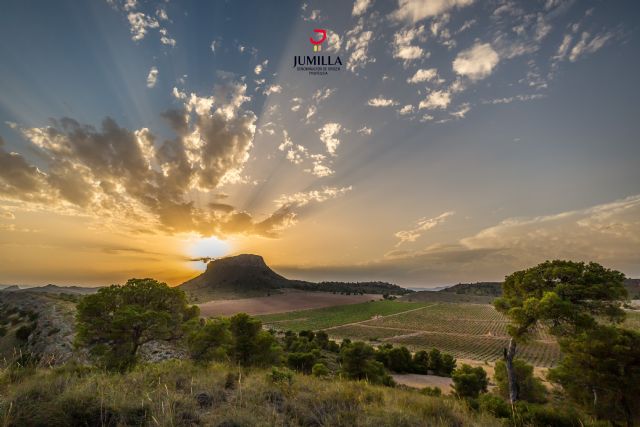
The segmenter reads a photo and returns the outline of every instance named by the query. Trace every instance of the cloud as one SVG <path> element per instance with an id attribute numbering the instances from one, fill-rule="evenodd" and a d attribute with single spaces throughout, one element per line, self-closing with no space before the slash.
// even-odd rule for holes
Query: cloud
<path id="1" fill-rule="evenodd" d="M 373 31 L 364 31 L 364 21 L 361 17 L 356 26 L 347 32 L 346 50 L 351 52 L 346 64 L 347 70 L 357 73 L 358 69 L 364 68 L 366 64 L 376 62 L 375 58 L 369 56 L 369 44 L 373 38 Z"/>
<path id="2" fill-rule="evenodd" d="M 459 8 L 467 6 L 473 3 L 473 0 L 431 0 L 427 1 L 423 0 L 398 0 L 398 9 L 391 14 L 392 18 L 399 21 L 403 21 L 411 23 L 416 23 L 426 18 L 432 17 L 443 14 L 454 8 Z"/>
<path id="3" fill-rule="evenodd" d="M 423 218 L 418 221 L 416 227 L 409 230 L 399 231 L 393 235 L 400 240 L 395 246 L 398 247 L 405 243 L 414 242 L 427 231 L 446 221 L 446 219 L 454 214 L 454 212 L 450 211 L 449 212 L 445 212 L 434 218 Z"/>
<path id="4" fill-rule="evenodd" d="M 274 93 L 280 93 L 282 90 L 282 86 L 275 84 L 269 86 L 262 92 L 267 96 Z"/>
<path id="5" fill-rule="evenodd" d="M 407 79 L 407 82 L 410 83 L 415 84 L 433 80 L 437 78 L 437 70 L 434 68 L 430 68 L 428 69 L 418 69 L 413 76 Z"/>
<path id="6" fill-rule="evenodd" d="M 357 134 L 358 133 L 362 135 L 371 135 L 372 133 L 372 129 L 366 126 L 363 126 L 363 127 L 357 130 Z"/>
<path id="7" fill-rule="evenodd" d="M 337 148 L 341 141 L 337 139 L 337 135 L 342 129 L 341 124 L 337 123 L 325 123 L 322 128 L 318 129 L 320 135 L 320 139 L 325 145 L 327 152 L 331 155 L 335 155 Z"/>
<path id="8" fill-rule="evenodd" d="M 256 65 L 254 69 L 254 73 L 257 75 L 260 75 L 269 62 L 268 59 L 261 63 Z"/>
<path id="9" fill-rule="evenodd" d="M 492 249 L 510 253 L 514 260 L 513 269 L 535 264 L 548 259 L 592 260 L 619 268 L 627 268 L 631 265 L 638 265 L 640 250 L 640 195 L 634 195 L 627 198 L 582 209 L 562 212 L 544 216 L 521 218 L 508 218 L 496 225 L 485 229 L 470 237 L 461 240 L 461 244 L 470 249 Z"/>
<path id="10" fill-rule="evenodd" d="M 152 66 L 149 71 L 146 82 L 148 88 L 152 88 L 155 87 L 156 83 L 157 83 L 158 71 L 157 67 L 153 66 Z"/>
<path id="11" fill-rule="evenodd" d="M 426 41 L 426 37 L 424 35 L 425 30 L 424 25 L 416 27 L 402 30 L 395 33 L 393 43 L 394 52 L 393 54 L 394 58 L 403 59 L 405 67 L 414 60 L 429 56 L 421 47 L 411 44 L 416 39 L 420 41 Z"/>
<path id="12" fill-rule="evenodd" d="M 224 184 L 248 182 L 242 172 L 252 147 L 257 118 L 254 113 L 242 108 L 249 98 L 246 94 L 246 84 L 234 81 L 228 76 L 221 76 L 212 96 L 203 96 L 176 91 L 183 107 L 163 114 L 176 138 L 160 141 L 149 128 L 130 130 L 121 127 L 111 118 L 104 119 L 100 128 L 82 124 L 71 118 L 53 120 L 50 126 L 20 129 L 25 138 L 38 148 L 49 166 L 46 173 L 29 164 L 21 155 L 4 151 L 4 142 L 0 140 L 0 202 L 19 203 L 24 208 L 92 217 L 105 224 L 111 221 L 126 226 L 168 233 L 196 232 L 204 236 L 224 236 L 237 233 L 274 237 L 280 229 L 287 226 L 295 215 L 295 204 L 279 208 L 262 220 L 255 219 L 250 213 L 227 206 L 224 210 L 207 202 L 207 194 L 217 193 Z M 299 145 L 296 149 L 305 152 Z"/>
<path id="13" fill-rule="evenodd" d="M 589 32 L 583 32 L 580 39 L 571 50 L 569 56 L 569 60 L 573 62 L 577 61 L 581 56 L 594 53 L 603 47 L 609 40 L 613 38 L 613 33 L 608 32 L 599 34 L 592 37 Z"/>
<path id="14" fill-rule="evenodd" d="M 392 99 L 385 98 L 381 96 L 378 97 L 369 99 L 367 103 L 369 106 L 376 107 L 386 107 L 398 105 L 398 102 Z"/>
<path id="15" fill-rule="evenodd" d="M 283 195 L 274 201 L 279 207 L 302 207 L 307 205 L 312 202 L 320 203 L 343 195 L 352 190 L 352 186 L 346 187 L 324 187 L 320 190 L 314 190 L 306 192 L 299 192 L 289 195 Z"/>
<path id="16" fill-rule="evenodd" d="M 372 0 L 356 0 L 354 3 L 352 11 L 352 16 L 359 16 L 365 13 L 369 7 L 370 7 L 373 2 Z"/>
<path id="17" fill-rule="evenodd" d="M 317 103 L 319 103 L 329 98 L 332 94 L 336 92 L 336 89 L 326 88 L 322 88 L 324 89 L 317 89 L 312 96 L 312 100 Z"/>
<path id="18" fill-rule="evenodd" d="M 0 195 L 4 194 L 14 196 L 24 195 L 26 197 L 30 197 L 44 191 L 46 186 L 46 174 L 42 173 L 38 168 L 29 164 L 22 155 L 12 152 L 7 152 L 4 148 L 5 141 L 0 136 Z"/>
<path id="19" fill-rule="evenodd" d="M 159 24 L 157 20 L 140 12 L 132 12 L 126 15 L 130 25 L 130 29 L 132 36 L 132 41 L 137 41 L 142 40 L 145 36 L 149 28 L 158 28 Z"/>
<path id="20" fill-rule="evenodd" d="M 342 44 L 342 40 L 340 36 L 335 32 L 331 30 L 327 29 L 327 39 L 326 46 L 327 44 L 326 51 L 329 53 L 335 53 L 339 52 Z"/>
<path id="21" fill-rule="evenodd" d="M 477 43 L 468 49 L 459 53 L 453 63 L 453 70 L 459 75 L 467 77 L 474 81 L 480 80 L 488 77 L 499 62 L 499 54 L 493 49 L 489 43 Z"/>
<path id="22" fill-rule="evenodd" d="M 451 95 L 449 91 L 443 90 L 438 90 L 434 91 L 431 91 L 427 97 L 419 103 L 419 109 L 446 109 L 451 101 Z"/>
<path id="23" fill-rule="evenodd" d="M 465 103 L 461 105 L 459 109 L 453 112 L 450 114 L 456 118 L 460 119 L 464 118 L 471 108 L 469 103 Z"/>
<path id="24" fill-rule="evenodd" d="M 403 115 L 408 115 L 414 112 L 415 109 L 413 105 L 409 104 L 407 104 L 398 110 L 398 114 Z"/>

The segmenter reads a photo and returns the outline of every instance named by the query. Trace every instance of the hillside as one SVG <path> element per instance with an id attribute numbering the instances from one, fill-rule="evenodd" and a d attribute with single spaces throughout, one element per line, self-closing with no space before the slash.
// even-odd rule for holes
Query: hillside
<path id="1" fill-rule="evenodd" d="M 412 292 L 396 285 L 383 282 L 364 282 L 360 283 L 346 282 L 324 282 L 318 283 L 287 279 L 272 270 L 260 255 L 243 254 L 210 261 L 205 272 L 179 286 L 183 290 L 188 294 L 192 301 L 203 302 L 215 299 L 228 299 L 266 296 L 276 293 L 280 293 L 284 289 L 296 289 L 300 290 L 342 293 L 360 293 L 401 295 Z"/>
<path id="2" fill-rule="evenodd" d="M 502 295 L 502 282 L 477 282 L 475 283 L 460 283 L 437 292 L 442 292 L 468 295 L 489 296 L 497 297 Z"/>

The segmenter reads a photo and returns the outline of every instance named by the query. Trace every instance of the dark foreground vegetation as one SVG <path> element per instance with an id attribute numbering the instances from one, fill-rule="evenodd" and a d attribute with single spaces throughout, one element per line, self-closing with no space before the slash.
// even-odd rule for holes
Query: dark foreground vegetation
<path id="1" fill-rule="evenodd" d="M 412 353 L 406 348 L 386 344 L 375 348 L 363 342 L 332 341 L 324 330 L 277 333 L 265 330 L 260 320 L 243 313 L 227 318 L 200 319 L 197 306 L 190 306 L 183 291 L 149 279 L 132 279 L 123 286 L 112 286 L 81 298 L 77 306 L 76 357 L 62 366 L 44 368 L 40 354 L 18 353 L 0 371 L 0 420 L 3 426 L 87 426 L 100 425 L 243 426 L 266 425 L 340 426 L 504 425 L 509 426 L 600 426 L 635 425 L 640 415 L 640 333 L 619 327 L 625 312 L 620 309 L 626 295 L 621 274 L 594 264 L 553 261 L 506 277 L 502 299 L 496 300 L 496 307 L 510 317 L 512 341 L 502 361 L 496 364 L 493 378 L 480 366 L 459 365 L 453 356 L 434 349 Z M 559 338 L 563 353 L 561 363 L 549 372 L 550 387 L 534 376 L 532 366 L 517 358 L 517 347 L 542 326 Z M 412 373 L 452 377 L 452 394 L 443 397 L 441 388 L 411 390 L 395 384 L 391 373 Z M 176 360 L 145 364 L 140 357 L 141 347 L 158 342 L 170 342 L 184 350 Z M 20 343 L 32 339 L 32 322 L 13 332 Z M 34 317 L 38 314 L 11 312 L 5 320 Z"/>

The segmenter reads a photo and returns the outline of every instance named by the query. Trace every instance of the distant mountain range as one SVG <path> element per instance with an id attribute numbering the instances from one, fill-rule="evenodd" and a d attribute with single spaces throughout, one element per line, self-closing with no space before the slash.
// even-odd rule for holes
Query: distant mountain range
<path id="1" fill-rule="evenodd" d="M 206 272 L 178 286 L 183 290 L 195 301 L 202 302 L 214 299 L 223 299 L 262 296 L 280 292 L 286 289 L 295 289 L 309 291 L 318 291 L 342 293 L 361 293 L 402 295 L 413 292 L 393 284 L 382 282 L 361 282 L 357 283 L 345 282 L 324 282 L 318 283 L 288 279 L 274 272 L 259 255 L 243 254 L 236 256 L 228 257 L 208 262 Z"/>

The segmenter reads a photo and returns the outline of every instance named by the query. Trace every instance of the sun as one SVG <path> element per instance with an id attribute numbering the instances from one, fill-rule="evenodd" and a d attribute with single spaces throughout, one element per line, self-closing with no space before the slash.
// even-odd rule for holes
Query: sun
<path id="1" fill-rule="evenodd" d="M 216 237 L 203 237 L 194 235 L 194 236 L 186 239 L 186 252 L 189 258 L 193 259 L 204 258 L 214 258 L 223 256 L 229 254 L 231 250 L 231 245 L 229 241 L 223 240 Z M 190 267 L 196 270 L 203 271 L 206 267 L 206 263 L 198 260 L 199 261 L 187 261 Z"/>

